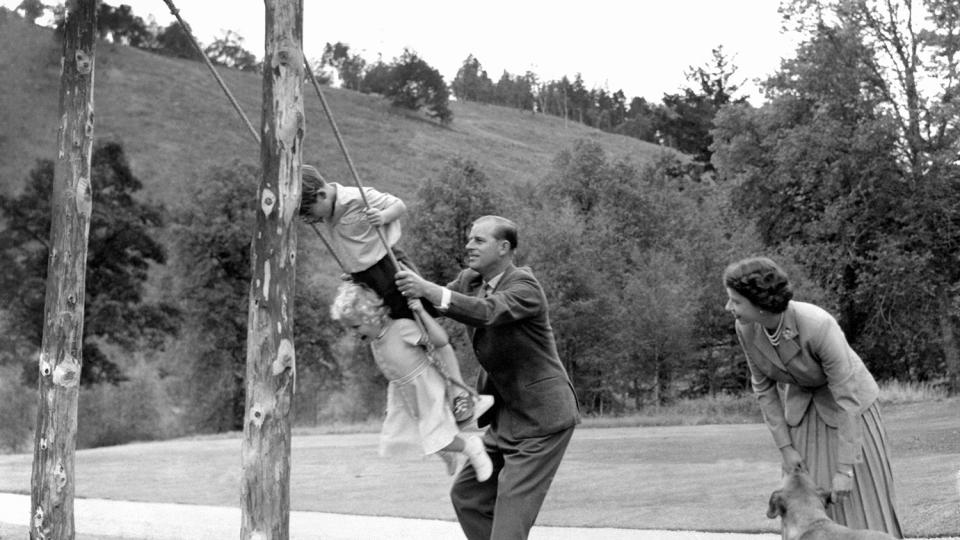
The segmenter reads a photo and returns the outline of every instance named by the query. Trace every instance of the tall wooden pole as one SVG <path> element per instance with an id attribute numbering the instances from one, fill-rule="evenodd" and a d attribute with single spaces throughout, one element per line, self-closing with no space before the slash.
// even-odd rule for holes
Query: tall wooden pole
<path id="1" fill-rule="evenodd" d="M 243 475 L 241 489 L 242 528 L 240 537 L 245 540 L 287 539 L 289 535 L 290 424 L 289 418 L 295 378 L 295 355 L 293 343 L 293 325 L 296 242 L 296 219 L 300 197 L 300 171 L 304 121 L 302 91 L 304 79 L 304 60 L 301 54 L 302 38 L 302 0 L 265 0 L 265 43 L 261 132 L 261 181 L 258 191 L 257 226 L 252 248 L 252 270 L 247 345 L 246 400 L 242 454 Z"/>
<path id="2" fill-rule="evenodd" d="M 74 539 L 74 472 L 79 382 L 82 358 L 85 276 L 92 197 L 91 184 L 91 162 L 94 121 L 94 60 L 96 33 L 96 0 L 68 1 L 60 82 L 58 154 L 51 204 L 50 249 L 46 285 L 43 334 L 39 362 L 39 401 L 32 473 L 30 539 Z"/>

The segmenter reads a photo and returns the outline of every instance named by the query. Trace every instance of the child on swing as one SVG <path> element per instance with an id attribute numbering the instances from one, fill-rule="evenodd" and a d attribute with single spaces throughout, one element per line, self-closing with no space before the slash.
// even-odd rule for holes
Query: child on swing
<path id="1" fill-rule="evenodd" d="M 445 399 L 446 382 L 424 347 L 423 338 L 428 339 L 434 348 L 433 355 L 452 357 L 455 366 L 456 360 L 446 332 L 424 309 L 420 302 L 409 301 L 410 308 L 421 316 L 426 337 L 412 319 L 390 317 L 388 308 L 374 291 L 361 284 L 348 282 L 341 285 L 331 307 L 331 316 L 345 327 L 357 333 L 362 340 L 369 342 L 377 366 L 388 380 L 387 411 L 381 431 L 379 451 L 381 456 L 394 457 L 416 449 L 426 455 L 437 454 L 446 462 L 448 474 L 454 474 L 458 463 L 457 454 L 465 455 L 476 471 L 479 482 L 487 480 L 492 472 L 492 464 L 480 436 L 461 432 Z M 491 396 L 481 396 L 480 404 L 488 406 L 492 404 Z"/>
<path id="2" fill-rule="evenodd" d="M 398 263 L 416 272 L 416 268 L 397 244 L 401 236 L 401 225 L 399 219 L 406 213 L 406 207 L 402 200 L 392 195 L 365 187 L 362 196 L 359 188 L 326 181 L 314 166 L 301 165 L 302 194 L 299 212 L 300 218 L 309 223 L 322 222 L 331 241 L 335 245 L 344 270 L 354 282 L 363 284 L 375 291 L 383 300 L 389 311 L 389 316 L 394 319 L 415 319 L 407 301 L 396 287 L 395 276 L 398 270 L 392 262 L 375 228 L 380 227 Z M 468 392 L 459 387 L 452 388 L 449 396 L 455 417 L 459 423 L 469 422 L 474 416 L 475 403 Z M 455 357 L 446 367 L 448 372 L 461 382 Z M 425 308 L 430 315 L 436 315 L 435 307 L 428 303 Z"/>

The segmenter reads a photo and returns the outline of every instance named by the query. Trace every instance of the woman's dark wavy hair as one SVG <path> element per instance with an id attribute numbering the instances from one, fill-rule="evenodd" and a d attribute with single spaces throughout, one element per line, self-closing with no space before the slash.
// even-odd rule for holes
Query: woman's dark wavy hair
<path id="1" fill-rule="evenodd" d="M 767 257 L 754 257 L 741 260 L 731 264 L 725 269 L 723 276 L 725 286 L 739 293 L 760 309 L 774 313 L 783 313 L 794 295 L 787 275 L 780 266 Z"/>

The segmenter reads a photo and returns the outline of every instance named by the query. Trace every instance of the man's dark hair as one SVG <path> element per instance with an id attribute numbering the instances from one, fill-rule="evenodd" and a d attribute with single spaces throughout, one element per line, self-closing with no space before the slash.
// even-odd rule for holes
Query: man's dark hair
<path id="1" fill-rule="evenodd" d="M 512 221 L 504 217 L 492 215 L 486 215 L 475 220 L 474 224 L 484 221 L 491 221 L 495 223 L 493 234 L 497 240 L 506 240 L 510 245 L 511 250 L 516 250 L 518 243 L 517 225 Z"/>

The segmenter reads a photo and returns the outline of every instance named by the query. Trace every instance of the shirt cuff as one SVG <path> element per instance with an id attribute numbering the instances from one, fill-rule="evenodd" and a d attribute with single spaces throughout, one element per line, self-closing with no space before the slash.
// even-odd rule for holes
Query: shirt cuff
<path id="1" fill-rule="evenodd" d="M 439 306 L 437 306 L 440 311 L 446 311 L 449 307 L 451 299 L 451 291 L 445 287 L 441 287 L 441 301 Z"/>

